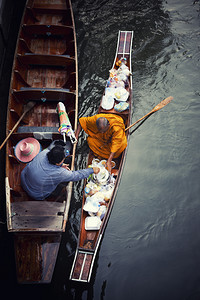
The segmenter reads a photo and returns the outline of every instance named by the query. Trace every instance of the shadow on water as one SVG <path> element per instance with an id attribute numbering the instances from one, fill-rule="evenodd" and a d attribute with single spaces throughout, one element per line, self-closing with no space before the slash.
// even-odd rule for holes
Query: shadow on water
<path id="1" fill-rule="evenodd" d="M 138 124 L 140 125 L 137 125 L 132 131 L 130 128 L 130 135 L 131 135 L 138 129 L 139 129 L 142 125 L 150 116 L 147 117 L 142 121 Z"/>
<path id="2" fill-rule="evenodd" d="M 79 116 L 96 114 L 97 110 L 114 57 L 117 40 L 118 30 L 134 30 L 135 34 L 133 45 L 133 122 L 140 118 L 164 97 L 172 95 L 176 98 L 168 107 L 141 122 L 138 126 L 131 131 L 131 136 L 125 169 L 112 213 L 94 267 L 91 283 L 87 285 L 82 285 L 68 281 L 77 242 L 79 229 L 83 182 L 75 183 L 66 232 L 64 233 L 52 282 L 49 286 L 19 286 L 15 278 L 14 252 L 11 235 L 6 232 L 6 225 L 0 224 L 0 285 L 7 298 L 13 295 L 22 299 L 93 299 L 178 300 L 200 300 L 199 269 L 200 259 L 199 255 L 200 239 L 198 234 L 199 222 L 199 170 L 199 108 L 199 52 L 197 39 L 199 35 L 199 1 L 169 1 L 123 0 L 110 1 L 73 0 L 77 36 L 79 68 Z M 16 4 L 16 12 L 12 22 L 13 28 L 5 61 L 4 70 L 0 85 L 1 125 L 1 141 L 5 136 L 6 108 L 12 60 L 20 15 Z M 5 151 L 0 153 L 1 166 L 0 189 L 0 219 L 5 222 L 5 198 L 4 185 Z M 78 145 L 76 167 L 85 168 L 87 147 L 86 137 L 82 134 Z"/>

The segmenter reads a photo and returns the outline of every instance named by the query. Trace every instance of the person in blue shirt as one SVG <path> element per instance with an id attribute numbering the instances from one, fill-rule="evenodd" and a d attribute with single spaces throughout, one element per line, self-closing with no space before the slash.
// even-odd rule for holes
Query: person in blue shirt
<path id="1" fill-rule="evenodd" d="M 91 173 L 98 174 L 100 169 L 96 167 L 74 171 L 70 170 L 67 164 L 64 163 L 65 159 L 65 149 L 61 145 L 57 145 L 51 149 L 46 149 L 39 153 L 23 170 L 21 174 L 21 185 L 23 189 L 27 192 L 29 196 L 36 200 L 48 200 L 49 197 L 58 195 L 62 188 L 70 181 L 78 181 L 89 177 Z"/>

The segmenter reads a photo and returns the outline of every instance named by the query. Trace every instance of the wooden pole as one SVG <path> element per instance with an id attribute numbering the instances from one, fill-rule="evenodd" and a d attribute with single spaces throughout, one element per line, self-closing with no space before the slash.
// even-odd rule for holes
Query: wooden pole
<path id="1" fill-rule="evenodd" d="M 30 102 L 32 101 L 28 102 L 26 106 L 24 107 L 24 111 L 23 113 L 12 129 L 1 145 L 0 147 L 0 151 L 2 148 L 5 144 L 11 135 L 19 124 L 27 112 L 32 109 L 35 104 L 35 102 Z"/>

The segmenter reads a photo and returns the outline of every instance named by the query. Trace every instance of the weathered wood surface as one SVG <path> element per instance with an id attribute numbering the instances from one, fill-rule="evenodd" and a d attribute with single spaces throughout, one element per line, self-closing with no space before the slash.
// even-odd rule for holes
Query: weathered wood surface
<path id="1" fill-rule="evenodd" d="M 54 202 L 48 201 L 24 201 L 22 202 L 16 202 L 11 204 L 12 213 L 17 215 L 20 216 L 37 216 L 35 215 L 42 216 L 56 216 L 64 212 L 65 207 L 65 203 Z"/>
<path id="2" fill-rule="evenodd" d="M 56 36 L 55 39 L 58 40 L 59 38 L 58 36 L 60 36 L 61 41 L 62 39 L 63 44 L 65 40 L 63 38 L 64 35 L 72 34 L 73 36 L 73 29 L 71 26 L 59 25 L 53 25 L 35 24 L 27 25 L 29 24 L 23 24 L 23 25 L 22 29 L 24 33 L 31 36 L 40 35 L 40 37 L 43 35 L 45 35 L 47 41 L 48 41 L 48 37 Z M 34 37 L 34 41 L 35 40 L 39 37 L 36 37 L 38 36 Z M 54 48 L 52 47 L 48 47 L 49 49 Z"/>
<path id="3" fill-rule="evenodd" d="M 20 216 L 16 215 L 12 217 L 12 228 L 11 232 L 27 231 L 34 232 L 36 231 L 41 232 L 39 231 L 46 232 L 54 232 L 54 231 L 58 232 L 62 232 L 62 228 L 63 218 L 62 216 L 42 216 L 38 215 L 34 216 Z"/>
<path id="4" fill-rule="evenodd" d="M 18 282 L 27 284 L 28 283 L 50 283 L 56 262 L 55 257 L 57 257 L 60 242 L 61 238 L 61 235 L 50 235 L 36 234 L 38 235 L 32 234 L 14 234 L 15 248 L 16 266 L 17 278 Z"/>
<path id="5" fill-rule="evenodd" d="M 73 280 L 77 281 L 88 282 L 90 279 L 91 265 L 94 258 L 94 254 L 92 251 L 91 253 L 89 252 L 78 251 L 74 264 L 73 269 L 71 276 L 73 279 Z"/>
<path id="6" fill-rule="evenodd" d="M 71 66 L 74 62 L 74 58 L 71 58 L 66 55 L 56 55 L 50 54 L 52 55 L 42 54 L 36 54 L 28 53 L 24 55 L 18 55 L 18 57 L 17 57 L 19 61 L 22 65 L 26 65 L 27 67 L 30 65 L 36 65 L 57 66 L 64 67 Z"/>
<path id="7" fill-rule="evenodd" d="M 12 217 L 12 232 L 19 231 L 62 231 L 62 227 L 63 217 L 65 207 L 65 203 L 54 202 L 46 201 L 25 201 L 19 202 L 12 203 L 11 207 Z"/>
<path id="8" fill-rule="evenodd" d="M 26 102 L 31 101 L 39 101 L 46 102 L 50 101 L 55 102 L 63 101 L 67 101 L 70 103 L 69 104 L 74 101 L 75 101 L 75 93 L 71 91 L 62 91 L 54 89 L 52 90 L 47 88 L 43 89 L 38 89 L 28 88 L 30 89 L 16 91 L 16 90 L 13 91 L 13 95 L 18 101 L 22 101 Z"/>

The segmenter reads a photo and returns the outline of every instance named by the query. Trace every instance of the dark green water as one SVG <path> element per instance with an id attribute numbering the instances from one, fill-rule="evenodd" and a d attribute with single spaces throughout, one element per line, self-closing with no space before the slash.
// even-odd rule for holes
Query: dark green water
<path id="1" fill-rule="evenodd" d="M 87 285 L 75 285 L 69 282 L 68 278 L 76 246 L 79 228 L 81 199 L 81 183 L 76 184 L 66 233 L 64 235 L 52 283 L 50 286 L 18 286 L 15 281 L 14 259 L 4 250 L 1 258 L 3 269 L 0 285 L 10 287 L 7 291 L 10 296 L 13 292 L 16 297 L 26 299 L 33 296 L 37 299 L 66 299 L 161 300 L 200 300 L 200 294 L 200 172 L 200 82 L 199 78 L 200 56 L 200 1 L 188 0 L 149 1 L 143 0 L 111 1 L 100 1 L 73 0 L 73 5 L 76 24 L 79 65 L 79 116 L 95 114 L 97 110 L 109 71 L 112 66 L 116 46 L 118 30 L 134 30 L 135 35 L 133 45 L 132 59 L 133 79 L 133 122 L 147 113 L 164 98 L 172 95 L 175 99 L 164 108 L 146 120 L 131 136 L 125 168 L 114 206 L 97 258 L 91 283 Z M 78 147 L 76 164 L 83 168 L 86 145 L 83 134 Z M 2 242 L 10 244 L 5 233 L 2 238 Z M 6 263 L 8 267 L 5 273 Z"/>

